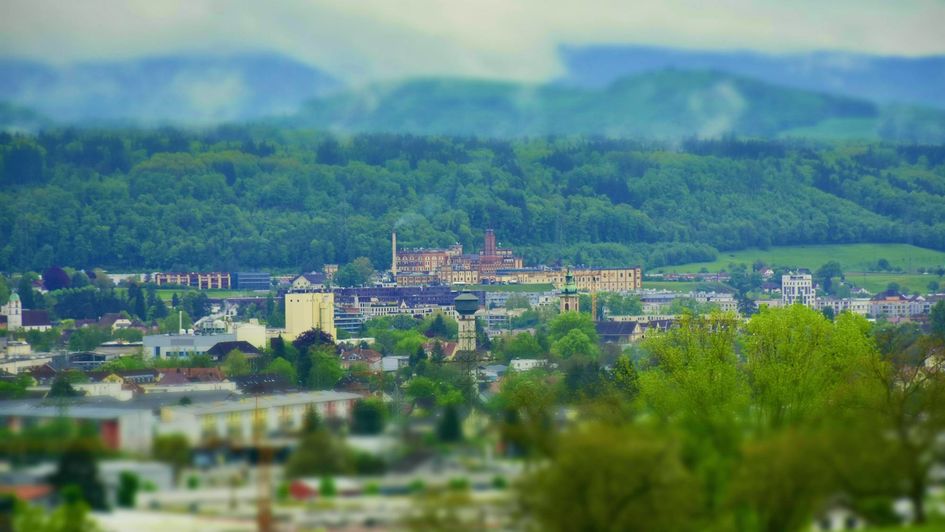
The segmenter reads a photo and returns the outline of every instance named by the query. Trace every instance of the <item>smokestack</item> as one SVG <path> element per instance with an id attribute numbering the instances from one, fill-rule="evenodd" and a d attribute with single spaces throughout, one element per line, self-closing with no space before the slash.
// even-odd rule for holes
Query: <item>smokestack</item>
<path id="1" fill-rule="evenodd" d="M 392 274 L 396 279 L 397 271 L 397 248 L 396 231 L 392 231 L 392 261 L 391 270 Z"/>

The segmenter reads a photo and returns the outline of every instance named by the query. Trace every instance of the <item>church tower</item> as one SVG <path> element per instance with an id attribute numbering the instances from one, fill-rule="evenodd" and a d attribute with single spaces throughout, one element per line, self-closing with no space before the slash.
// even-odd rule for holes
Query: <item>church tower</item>
<path id="1" fill-rule="evenodd" d="M 559 295 L 561 313 L 572 312 L 579 312 L 579 299 L 577 287 L 570 269 L 568 267 L 565 278 L 565 283 Z"/>
<path id="2" fill-rule="evenodd" d="M 2 314 L 7 315 L 7 328 L 10 330 L 17 330 L 22 328 L 22 303 L 17 293 L 13 292 L 10 296 L 7 304 L 2 307 Z"/>

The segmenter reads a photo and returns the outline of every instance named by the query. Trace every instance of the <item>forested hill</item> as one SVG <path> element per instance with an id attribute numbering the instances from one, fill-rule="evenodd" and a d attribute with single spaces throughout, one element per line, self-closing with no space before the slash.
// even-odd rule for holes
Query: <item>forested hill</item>
<path id="1" fill-rule="evenodd" d="M 175 131 L 54 131 L 35 137 L 0 135 L 0 270 L 18 270 L 58 265 L 120 269 L 232 269 L 268 268 L 293 272 L 367 255 L 378 268 L 389 264 L 389 231 L 396 223 L 402 246 L 441 246 L 457 241 L 476 250 L 485 228 L 494 227 L 500 240 L 523 251 L 529 263 L 563 261 L 596 265 L 643 263 L 646 267 L 714 258 L 717 250 L 787 244 L 865 242 L 908 242 L 945 251 L 945 146 L 821 146 L 754 141 L 687 142 L 679 149 L 621 141 L 576 139 L 500 141 L 382 135 L 338 139 L 296 132 L 226 127 L 199 134 Z"/>
<path id="2" fill-rule="evenodd" d="M 716 136 L 729 133 L 770 138 L 779 137 L 880 140 L 945 143 L 945 110 L 914 107 L 880 105 L 864 100 L 784 87 L 720 72 L 665 70 L 625 77 L 599 88 L 556 85 L 522 85 L 517 83 L 455 79 L 431 79 L 382 84 L 315 99 L 294 117 L 280 120 L 279 124 L 333 131 L 463 135 L 509 138 L 530 136 L 586 134 L 618 137 L 676 139 L 692 136 Z"/>

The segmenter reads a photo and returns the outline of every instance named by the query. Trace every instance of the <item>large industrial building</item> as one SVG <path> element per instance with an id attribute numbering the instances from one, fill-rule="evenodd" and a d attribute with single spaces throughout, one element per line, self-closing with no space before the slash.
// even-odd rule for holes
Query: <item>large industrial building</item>
<path id="1" fill-rule="evenodd" d="M 483 249 L 477 254 L 465 254 L 461 244 L 455 244 L 447 248 L 429 249 L 425 248 L 397 250 L 396 233 L 392 233 L 392 259 L 391 272 L 398 284 L 417 285 L 417 280 L 423 281 L 427 279 L 422 275 L 433 277 L 446 284 L 462 283 L 473 284 L 486 280 L 495 280 L 496 270 L 523 267 L 523 258 L 514 255 L 512 249 L 499 247 L 493 229 L 487 229 L 484 236 Z"/>
<path id="2" fill-rule="evenodd" d="M 329 334 L 334 338 L 338 338 L 334 320 L 335 306 L 335 295 L 331 292 L 290 292 L 285 295 L 285 340 L 293 340 L 306 331 L 313 329 L 319 329 Z"/>

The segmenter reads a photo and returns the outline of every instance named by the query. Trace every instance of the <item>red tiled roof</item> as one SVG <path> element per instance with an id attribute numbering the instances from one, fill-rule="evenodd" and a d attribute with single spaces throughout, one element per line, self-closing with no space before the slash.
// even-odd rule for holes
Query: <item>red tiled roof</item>
<path id="1" fill-rule="evenodd" d="M 52 493 L 52 487 L 44 484 L 38 484 L 36 485 L 0 485 L 0 493 L 5 494 L 11 494 L 23 501 L 30 501 L 46 497 Z"/>

